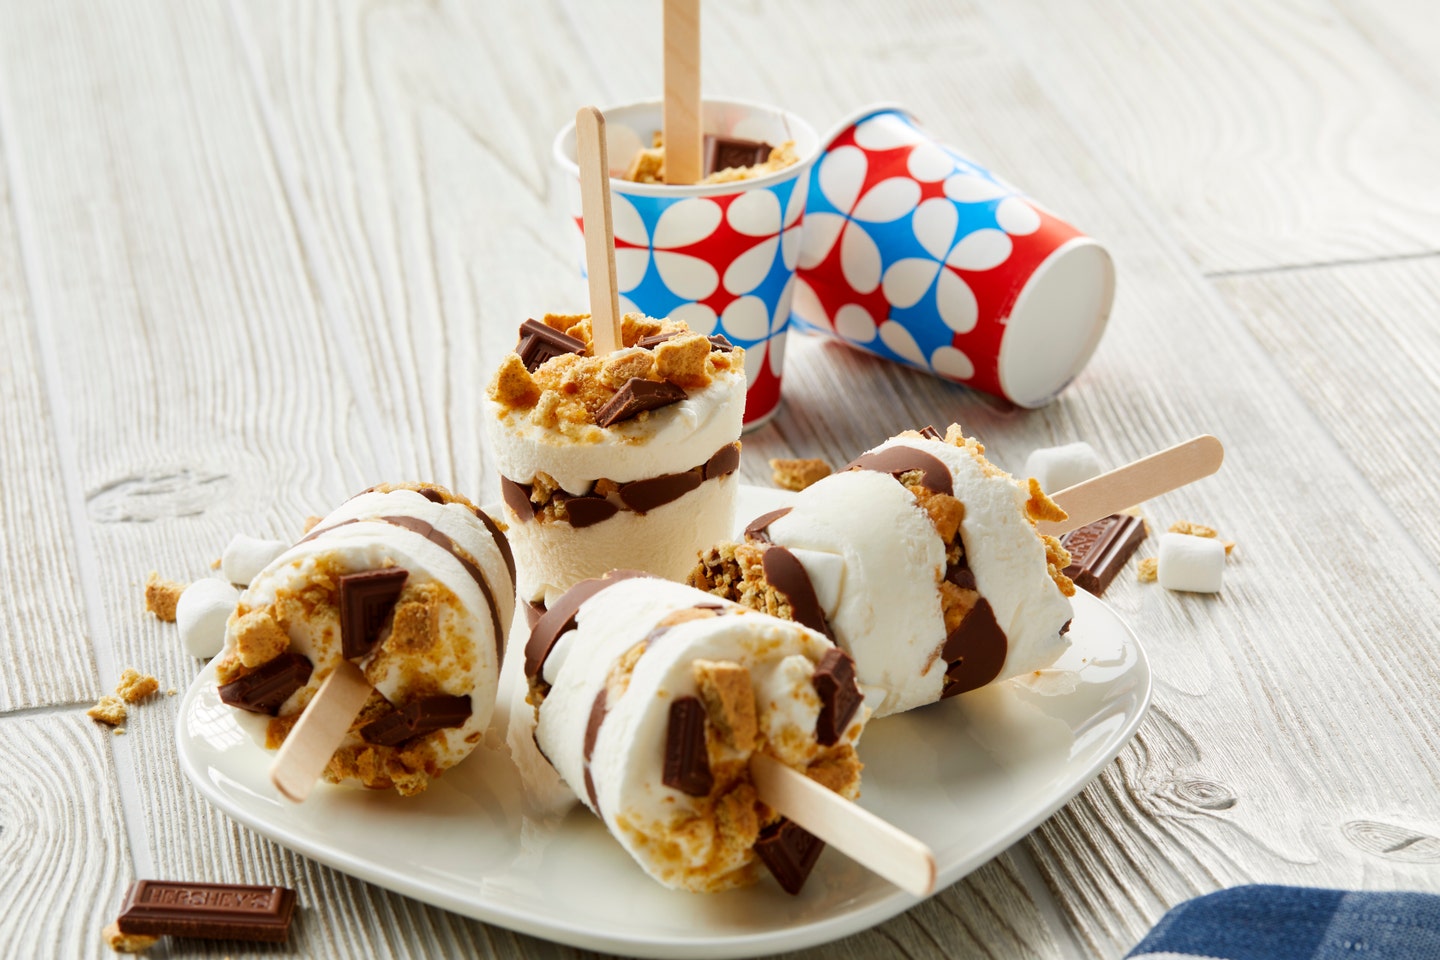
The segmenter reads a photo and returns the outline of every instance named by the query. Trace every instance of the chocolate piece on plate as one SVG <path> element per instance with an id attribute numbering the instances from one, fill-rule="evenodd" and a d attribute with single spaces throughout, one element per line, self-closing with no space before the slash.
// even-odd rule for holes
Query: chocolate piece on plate
<path id="1" fill-rule="evenodd" d="M 283 942 L 287 940 L 296 904 L 296 891 L 284 887 L 212 883 L 142 880 L 130 886 L 117 924 L 120 931 L 128 935 L 171 936 L 213 939 L 229 939 L 262 942 Z"/>
<path id="2" fill-rule="evenodd" d="M 718 171 L 734 168 L 745 168 L 765 163 L 769 158 L 773 147 L 768 143 L 738 138 L 722 137 L 712 134 L 705 134 L 703 141 L 703 172 L 707 176 Z"/>
<path id="3" fill-rule="evenodd" d="M 735 442 L 727 445 L 715 453 L 706 463 L 703 470 L 704 479 L 708 480 L 727 475 L 736 471 L 740 463 L 741 452 L 739 443 Z"/>
<path id="4" fill-rule="evenodd" d="M 339 605 L 342 653 L 347 659 L 356 660 L 367 656 L 379 644 L 381 631 L 403 589 L 409 572 L 400 568 L 390 568 L 342 575 L 339 579 Z"/>
<path id="5" fill-rule="evenodd" d="M 665 785 L 692 796 L 708 796 L 714 784 L 709 764 L 705 730 L 706 718 L 705 708 L 698 698 L 691 696 L 676 698 L 670 705 L 662 780 Z"/>
<path id="6" fill-rule="evenodd" d="M 313 668 L 309 660 L 300 654 L 282 653 L 249 673 L 229 683 L 218 686 L 218 694 L 221 700 L 231 706 L 250 712 L 275 716 L 281 705 L 296 691 L 308 682 Z"/>
<path id="7" fill-rule="evenodd" d="M 596 413 L 596 424 L 602 427 L 608 427 L 616 423 L 630 419 L 642 412 L 659 408 L 685 399 L 686 394 L 683 389 L 667 381 L 652 381 L 641 378 L 631 378 Z"/>
<path id="8" fill-rule="evenodd" d="M 816 725 L 816 740 L 823 746 L 835 745 L 864 701 L 856 682 L 853 658 L 840 649 L 830 649 L 822 658 L 814 670 L 812 682 L 821 702 L 821 706 Z"/>
<path id="9" fill-rule="evenodd" d="M 812 871 L 825 843 L 783 816 L 779 821 L 762 829 L 753 849 L 781 886 L 788 894 L 797 895 Z"/>
<path id="10" fill-rule="evenodd" d="M 579 340 L 538 321 L 529 318 L 520 326 L 520 339 L 515 349 L 526 369 L 533 374 L 544 363 L 554 357 L 566 354 L 585 354 L 586 345 Z"/>
<path id="11" fill-rule="evenodd" d="M 1147 536 L 1144 520 L 1127 514 L 1113 514 L 1072 531 L 1061 538 L 1061 543 L 1071 555 L 1071 562 L 1063 572 L 1079 586 L 1098 597 L 1110 585 Z"/>

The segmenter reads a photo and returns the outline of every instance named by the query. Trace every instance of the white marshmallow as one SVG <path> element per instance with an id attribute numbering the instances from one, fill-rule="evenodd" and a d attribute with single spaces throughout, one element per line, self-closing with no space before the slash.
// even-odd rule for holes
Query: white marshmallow
<path id="1" fill-rule="evenodd" d="M 226 579 L 233 584 L 248 586 L 257 574 L 289 547 L 285 542 L 252 537 L 244 534 L 236 534 L 222 552 L 221 570 Z"/>
<path id="2" fill-rule="evenodd" d="M 189 653 L 194 657 L 206 659 L 216 656 L 224 645 L 228 618 L 235 612 L 240 592 L 230 583 L 219 578 L 209 577 L 192 582 L 183 592 L 176 606 L 176 620 L 182 642 Z"/>
<path id="3" fill-rule="evenodd" d="M 1104 469 L 1096 452 L 1088 443 L 1082 441 L 1059 446 L 1035 449 L 1028 457 L 1023 468 L 1023 476 L 1034 477 L 1045 491 L 1054 493 L 1102 474 Z"/>
<path id="4" fill-rule="evenodd" d="M 1226 559 L 1224 544 L 1218 539 L 1171 533 L 1161 536 L 1158 564 L 1158 582 L 1166 589 L 1191 592 L 1214 593 L 1221 589 Z"/>

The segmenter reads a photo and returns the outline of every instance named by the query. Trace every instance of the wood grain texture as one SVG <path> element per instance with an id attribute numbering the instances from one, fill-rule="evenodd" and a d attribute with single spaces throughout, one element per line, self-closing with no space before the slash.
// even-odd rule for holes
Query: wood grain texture
<path id="1" fill-rule="evenodd" d="M 116 738 L 110 729 L 87 718 L 80 709 L 21 718 L 0 717 L 0 820 L 0 904 L 0 942 L 9 956 L 62 957 L 113 957 L 101 940 L 101 929 L 117 914 L 124 891 L 133 878 L 109 741 Z"/>
<path id="2" fill-rule="evenodd" d="M 1016 4 L 989 4 L 987 9 L 1071 115 L 1088 140 L 1098 145 L 1126 174 L 1205 271 L 1234 271 L 1430 252 L 1440 249 L 1440 197 L 1433 172 L 1440 159 L 1440 116 L 1430 107 L 1435 91 L 1414 84 L 1405 67 L 1355 27 L 1355 22 L 1434 23 L 1434 11 L 1422 4 L 1384 4 L 1352 4 L 1349 18 L 1327 0 L 1267 3 L 1183 1 L 1158 5 L 1137 0 L 1030 0 Z"/>
<path id="3" fill-rule="evenodd" d="M 100 694 L 73 551 L 74 540 L 51 412 L 46 392 L 32 306 L 25 279 L 10 198 L 12 180 L 4 156 L 7 135 L 4 105 L 0 100 L 0 340 L 6 347 L 0 354 L 0 442 L 0 582 L 0 659 L 7 667 L 0 671 L 0 712 L 93 699 Z"/>

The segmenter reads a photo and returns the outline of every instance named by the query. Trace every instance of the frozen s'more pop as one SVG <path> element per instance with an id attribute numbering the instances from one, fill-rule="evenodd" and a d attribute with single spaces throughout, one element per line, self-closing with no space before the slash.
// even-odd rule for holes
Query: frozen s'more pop
<path id="1" fill-rule="evenodd" d="M 854 658 L 860 684 L 873 698 L 876 717 L 900 712 L 1050 665 L 1066 650 L 1073 584 L 1063 573 L 1069 557 L 1058 541 L 1037 531 L 1036 522 L 1065 519 L 1065 514 L 1032 480 L 1027 487 L 986 460 L 982 446 L 953 424 L 943 438 L 933 428 L 900 434 L 799 493 L 794 506 L 762 516 L 749 524 L 743 542 L 723 542 L 706 551 L 689 582 L 710 593 L 800 622 L 831 637 Z"/>
<path id="2" fill-rule="evenodd" d="M 430 780 L 468 755 L 484 734 L 494 708 L 500 663 L 514 605 L 514 564 L 501 528 L 469 501 L 435 485 L 381 485 L 348 500 L 255 576 L 228 622 L 224 650 L 215 663 L 220 699 L 241 711 L 248 728 L 272 750 L 284 742 L 328 676 L 347 660 L 357 666 L 372 690 L 324 770 L 324 779 L 413 795 L 424 790 Z"/>
<path id="3" fill-rule="evenodd" d="M 731 530 L 746 384 L 742 351 L 722 337 L 694 334 L 682 321 L 653 319 L 634 313 L 622 317 L 620 350 L 596 356 L 589 317 L 550 315 L 523 323 L 515 351 L 505 356 L 489 387 L 485 421 L 505 503 L 505 517 L 518 562 L 522 600 L 539 602 L 614 568 L 636 568 L 675 580 L 684 578 L 698 552 Z"/>
<path id="4" fill-rule="evenodd" d="M 538 719 L 536 742 L 564 779 L 647 873 L 669 887 L 699 892 L 719 891 L 756 882 L 763 862 L 790 893 L 799 889 L 824 844 L 773 810 L 758 795 L 751 761 L 760 753 L 852 800 L 858 795 L 861 766 L 853 748 L 867 717 L 848 656 L 815 631 L 680 585 L 619 570 L 600 580 L 585 581 L 555 601 L 533 630 L 525 652 L 525 670 Z"/>

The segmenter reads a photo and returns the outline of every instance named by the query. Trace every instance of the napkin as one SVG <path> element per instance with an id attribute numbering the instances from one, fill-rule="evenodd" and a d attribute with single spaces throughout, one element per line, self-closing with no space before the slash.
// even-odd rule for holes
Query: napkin
<path id="1" fill-rule="evenodd" d="M 1251 884 L 1191 899 L 1171 909 L 1127 956 L 1127 960 L 1362 960 L 1440 960 L 1440 896 L 1409 892 L 1366 892 Z"/>

